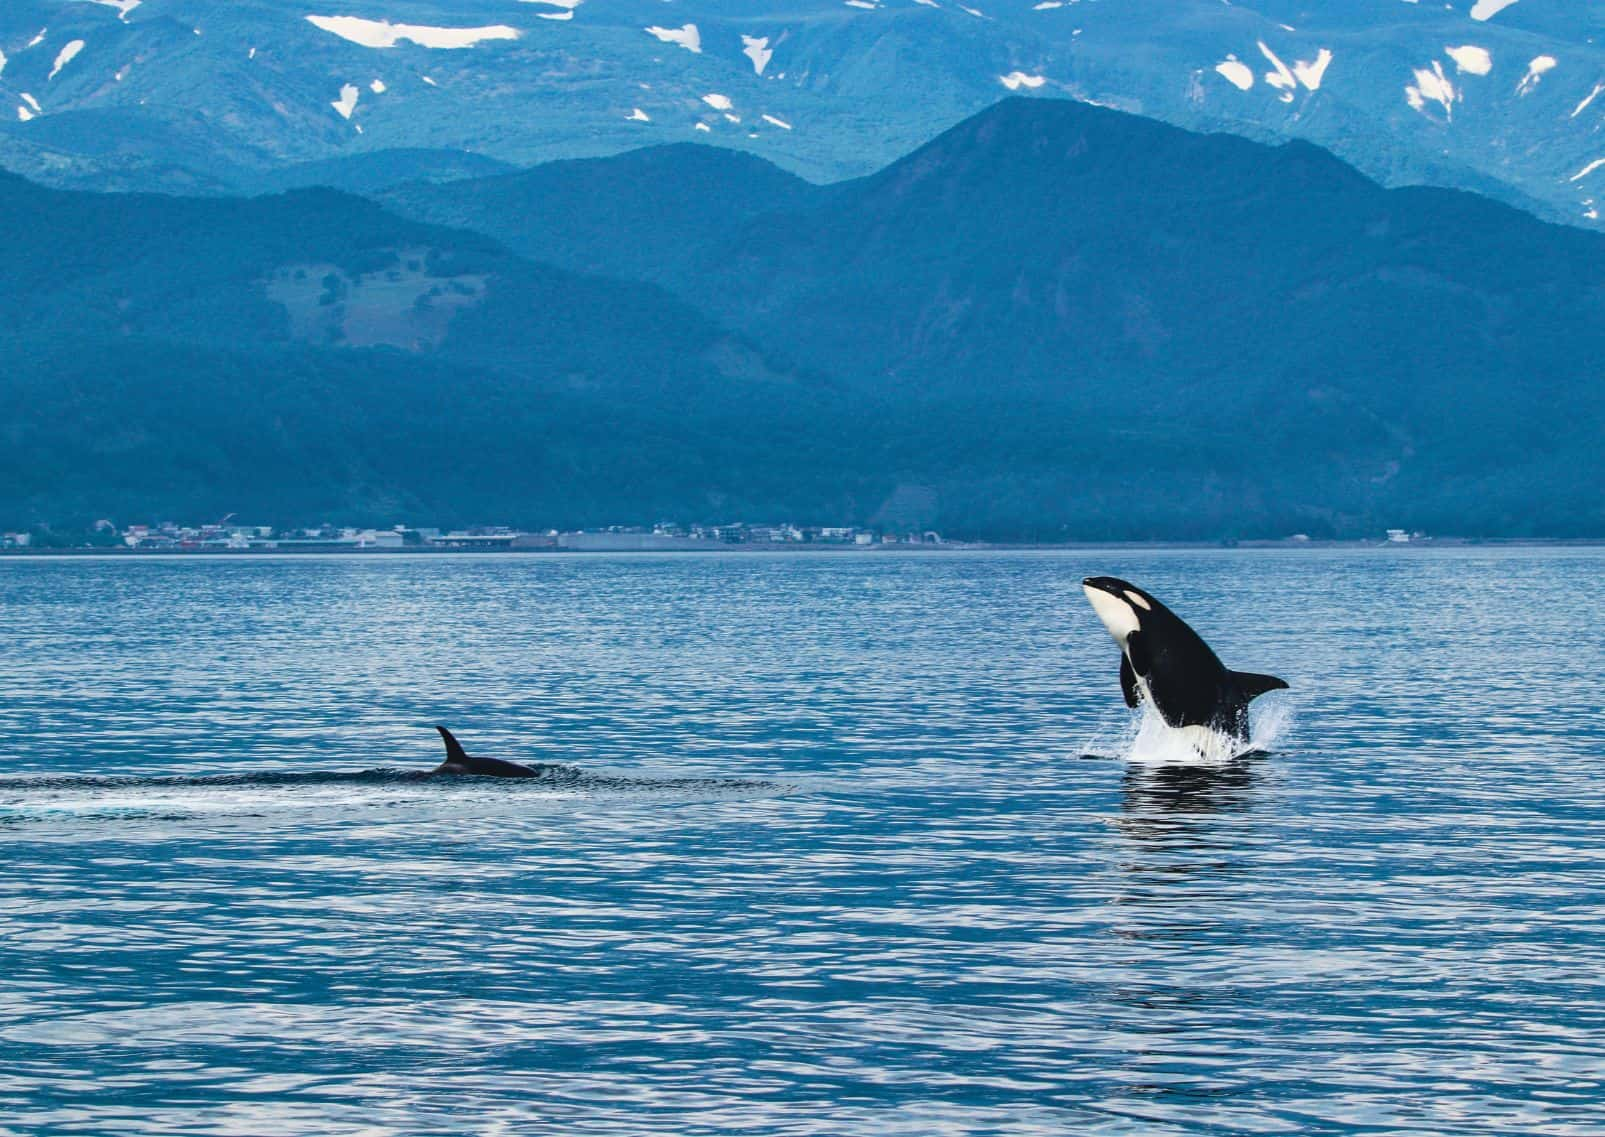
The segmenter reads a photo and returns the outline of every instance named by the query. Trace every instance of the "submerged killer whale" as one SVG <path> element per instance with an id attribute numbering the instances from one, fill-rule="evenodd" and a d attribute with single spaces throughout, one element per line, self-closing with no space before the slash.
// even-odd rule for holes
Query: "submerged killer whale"
<path id="1" fill-rule="evenodd" d="M 1270 690 L 1287 689 L 1288 683 L 1274 676 L 1228 670 L 1201 637 L 1163 604 L 1138 587 L 1114 577 L 1088 577 L 1082 587 L 1092 607 L 1121 648 L 1120 681 L 1126 704 L 1134 709 L 1146 701 L 1169 726 L 1187 733 L 1194 747 L 1207 754 L 1220 748 L 1210 744 L 1222 736 L 1237 745 L 1249 742 L 1249 703 Z"/>
<path id="2" fill-rule="evenodd" d="M 431 773 L 437 774 L 470 775 L 509 778 L 530 778 L 541 777 L 549 767 L 543 766 L 532 767 L 499 759 L 470 756 L 448 729 L 438 725 L 434 728 L 439 732 L 445 744 L 447 755 L 446 760 Z"/>

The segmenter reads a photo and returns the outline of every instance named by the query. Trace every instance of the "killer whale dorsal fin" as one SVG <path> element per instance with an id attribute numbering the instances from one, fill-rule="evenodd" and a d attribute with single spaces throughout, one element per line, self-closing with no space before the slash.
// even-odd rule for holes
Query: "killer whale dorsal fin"
<path id="1" fill-rule="evenodd" d="M 1288 689 L 1289 684 L 1278 677 L 1255 673 L 1233 672 L 1232 676 L 1235 683 L 1246 699 L 1251 700 L 1270 691 Z"/>
<path id="2" fill-rule="evenodd" d="M 437 724 L 435 728 L 440 734 L 446 747 L 447 755 L 445 765 L 466 767 L 469 763 L 469 757 L 461 745 L 451 732 L 443 726 Z"/>
<path id="3" fill-rule="evenodd" d="M 1122 652 L 1119 674 L 1122 692 L 1126 703 L 1128 707 L 1134 709 L 1139 706 L 1141 698 L 1135 674 L 1129 659 Z"/>

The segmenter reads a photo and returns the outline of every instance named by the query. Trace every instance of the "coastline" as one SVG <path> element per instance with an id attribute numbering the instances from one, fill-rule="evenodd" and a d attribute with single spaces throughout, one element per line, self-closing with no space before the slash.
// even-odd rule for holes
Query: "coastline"
<path id="1" fill-rule="evenodd" d="M 425 546 L 230 548 L 134 548 L 124 547 L 0 548 L 0 559 L 96 558 L 117 559 L 201 558 L 206 559 L 260 558 L 414 556 L 439 557 L 707 555 L 712 554 L 764 555 L 783 554 L 826 555 L 935 555 L 982 552 L 1045 552 L 1107 549 L 1208 551 L 1255 550 L 1387 550 L 1413 552 L 1436 549 L 1585 548 L 1605 547 L 1605 538 L 1419 538 L 1404 542 L 1375 539 L 1325 540 L 1143 541 L 1097 540 L 1049 543 L 945 542 L 938 544 L 892 543 L 862 546 L 815 543 L 733 543 L 707 542 L 705 549 L 684 546 L 598 548 L 473 548 Z"/>

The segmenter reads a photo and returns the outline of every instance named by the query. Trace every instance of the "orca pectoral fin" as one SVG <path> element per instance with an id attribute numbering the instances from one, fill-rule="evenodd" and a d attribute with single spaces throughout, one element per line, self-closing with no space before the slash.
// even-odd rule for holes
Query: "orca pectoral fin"
<path id="1" fill-rule="evenodd" d="M 1134 709 L 1139 706 L 1141 697 L 1135 674 L 1129 659 L 1122 652 L 1120 667 L 1120 682 L 1123 695 L 1127 706 Z"/>
<path id="2" fill-rule="evenodd" d="M 436 725 L 435 729 L 440 733 L 445 744 L 447 755 L 446 764 L 467 766 L 469 760 L 468 756 L 456 738 L 443 726 Z"/>
<path id="3" fill-rule="evenodd" d="M 1277 677 L 1262 674 L 1239 672 L 1232 672 L 1233 680 L 1245 699 L 1251 700 L 1272 690 L 1288 689 L 1289 684 Z"/>

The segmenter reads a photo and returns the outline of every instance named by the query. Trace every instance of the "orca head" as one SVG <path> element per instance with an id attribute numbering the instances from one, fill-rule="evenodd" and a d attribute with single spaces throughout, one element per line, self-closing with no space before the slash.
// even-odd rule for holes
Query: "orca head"
<path id="1" fill-rule="evenodd" d="M 1150 595 L 1135 585 L 1115 577 L 1101 576 L 1086 578 L 1083 582 L 1083 590 L 1094 610 L 1118 645 L 1124 650 L 1129 636 L 1144 627 L 1144 623 L 1169 614 L 1167 609 Z"/>

